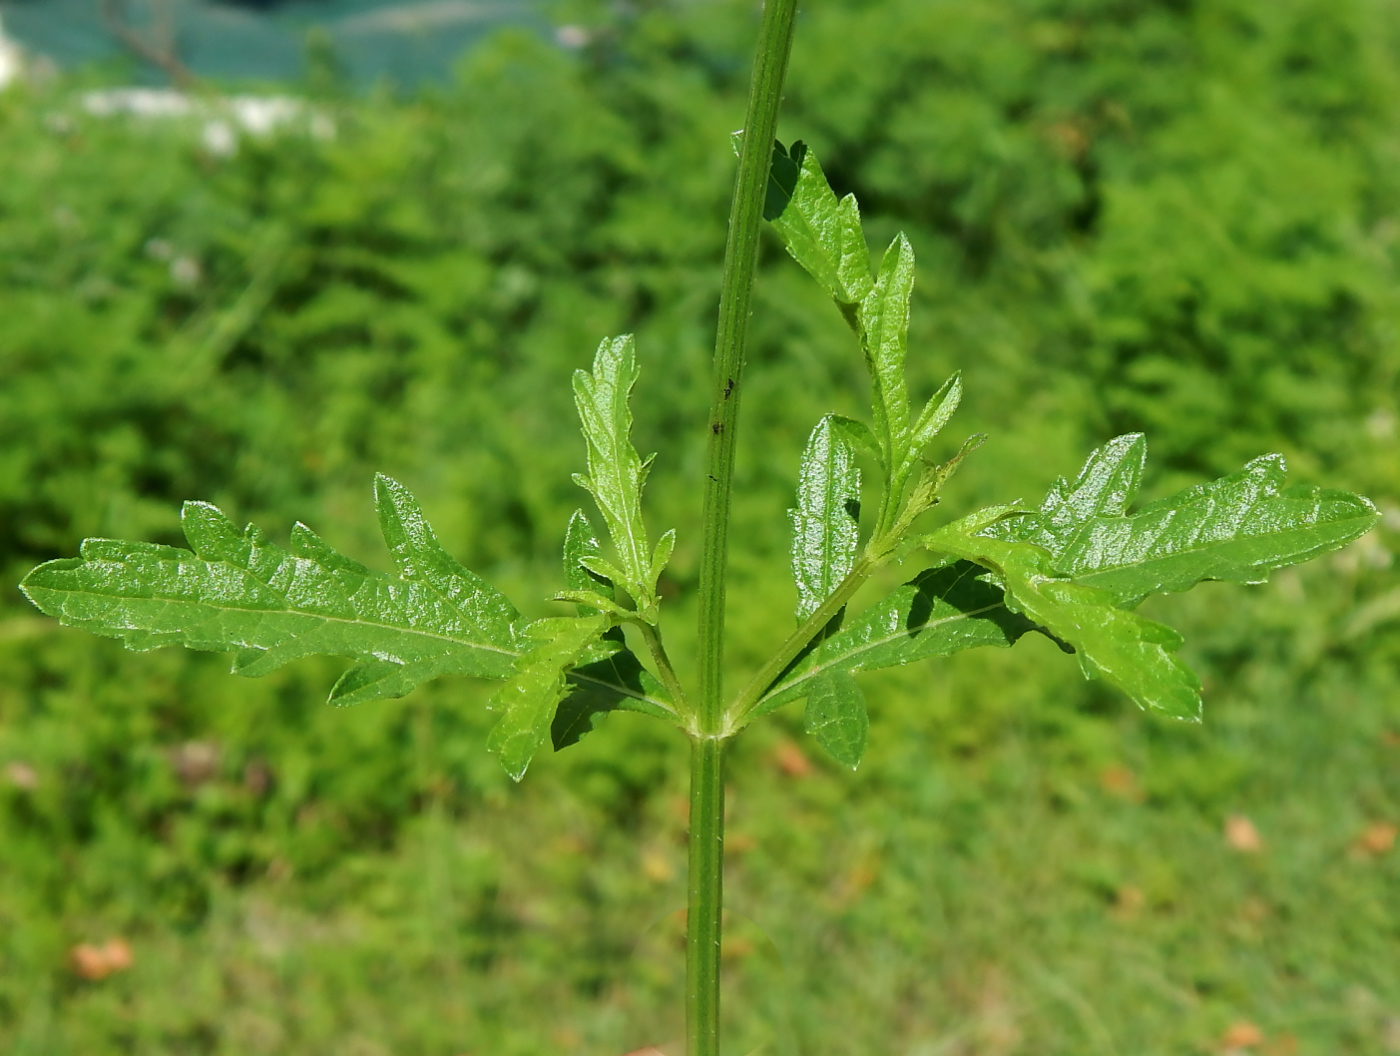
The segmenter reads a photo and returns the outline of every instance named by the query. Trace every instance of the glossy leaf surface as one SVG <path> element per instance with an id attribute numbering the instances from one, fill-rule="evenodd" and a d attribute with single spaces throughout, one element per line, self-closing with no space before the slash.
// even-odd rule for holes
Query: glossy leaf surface
<path id="1" fill-rule="evenodd" d="M 767 693 L 753 714 L 762 714 L 809 694 L 813 680 L 832 671 L 853 672 L 902 665 L 983 645 L 1009 646 L 1033 626 L 1026 618 L 1005 608 L 1002 589 L 987 581 L 988 570 L 966 561 L 924 572 L 860 614 L 840 632 L 823 641 L 807 654 Z"/>
<path id="2" fill-rule="evenodd" d="M 566 531 L 562 557 L 564 581 L 568 589 L 575 591 L 594 591 L 611 588 L 611 584 L 586 568 L 584 561 L 600 556 L 601 546 L 589 520 L 583 510 L 576 510 L 571 516 Z"/>
<path id="3" fill-rule="evenodd" d="M 376 498 L 385 538 L 401 569 L 398 578 L 378 573 L 334 551 L 303 524 L 293 529 L 289 551 L 277 546 L 251 524 L 241 531 L 213 505 L 187 502 L 181 519 L 191 550 L 137 542 L 87 540 L 78 558 L 50 561 L 32 571 L 21 586 L 38 608 L 65 623 L 122 640 L 139 651 L 166 645 L 235 653 L 234 672 L 258 676 L 313 653 L 362 660 L 338 682 L 330 698 L 339 705 L 404 694 L 430 678 L 446 673 L 508 678 L 522 646 L 513 627 L 518 615 L 505 597 L 460 565 L 441 548 L 407 489 L 383 476 L 376 481 Z"/>
<path id="4" fill-rule="evenodd" d="M 914 426 L 910 449 L 906 459 L 906 466 L 911 465 L 924 449 L 941 431 L 960 404 L 962 396 L 961 374 L 954 374 L 929 400 Z"/>
<path id="5" fill-rule="evenodd" d="M 816 676 L 810 680 L 803 726 L 834 760 L 854 770 L 859 766 L 866 745 L 869 723 L 864 696 L 854 677 L 845 671 L 831 670 Z"/>
<path id="6" fill-rule="evenodd" d="M 522 778 L 533 756 L 548 741 L 558 705 L 568 692 L 567 673 L 611 625 L 609 616 L 586 616 L 539 620 L 527 629 L 528 636 L 543 642 L 516 661 L 517 672 L 493 695 L 489 707 L 503 713 L 487 738 L 487 749 L 495 754 L 508 774 L 517 782 Z"/>
<path id="7" fill-rule="evenodd" d="M 1006 604 L 1075 649 L 1086 677 L 1102 677 L 1122 689 L 1142 707 L 1160 710 L 1176 718 L 1198 720 L 1200 716 L 1200 684 L 1193 672 L 1175 655 L 1183 640 L 1174 630 L 1117 607 L 1110 593 L 1055 575 L 1049 552 L 1034 544 L 993 539 L 964 533 L 959 522 L 930 535 L 925 542 L 932 549 L 984 565 L 998 574 L 1006 593 Z"/>
<path id="8" fill-rule="evenodd" d="M 910 305 L 914 279 L 914 254 L 906 238 L 900 233 L 889 247 L 883 259 L 876 283 L 862 301 L 859 312 L 862 341 L 872 382 L 874 432 L 882 453 L 882 462 L 893 473 L 905 464 L 909 446 L 910 424 L 905 372 Z"/>
<path id="9" fill-rule="evenodd" d="M 1283 487 L 1287 468 L 1281 455 L 1265 455 L 1250 462 L 1241 471 L 1150 504 L 1130 516 L 1124 512 L 1139 488 L 1147 446 L 1140 433 L 1119 437 L 1091 455 L 1073 485 L 1057 480 L 1037 514 L 1000 523 L 986 534 L 1044 546 L 1058 575 L 1108 591 L 1119 605 L 1133 606 L 1150 594 L 1186 590 L 1205 579 L 1249 583 L 1263 582 L 1271 571 L 1332 551 L 1361 536 L 1378 522 L 1379 514 L 1368 499 L 1346 492 L 1305 486 Z"/>
<path id="10" fill-rule="evenodd" d="M 837 200 L 814 154 L 799 141 L 786 153 L 779 144 L 775 149 L 774 170 L 769 186 L 769 208 L 764 213 L 794 259 L 841 305 L 852 308 L 860 303 L 872 287 L 869 252 L 862 230 L 858 206 L 853 195 Z"/>
<path id="11" fill-rule="evenodd" d="M 660 570 L 656 565 L 657 553 L 650 547 L 641 512 L 641 493 L 651 459 L 641 460 L 630 438 L 633 419 L 628 400 L 638 375 L 632 336 L 604 340 L 598 348 L 591 373 L 580 370 L 574 373 L 575 400 L 588 448 L 589 474 L 575 476 L 575 480 L 592 494 L 606 521 L 618 558 L 616 567 L 593 558 L 586 565 L 596 571 L 609 569 L 642 609 L 654 603 L 655 580 Z"/>
<path id="12" fill-rule="evenodd" d="M 802 458 L 797 491 L 798 507 L 790 511 L 794 532 L 791 559 L 798 596 L 796 614 L 799 621 L 806 619 L 832 594 L 854 565 L 858 544 L 860 477 L 851 446 L 839 436 L 830 415 L 820 420 L 810 436 Z"/>

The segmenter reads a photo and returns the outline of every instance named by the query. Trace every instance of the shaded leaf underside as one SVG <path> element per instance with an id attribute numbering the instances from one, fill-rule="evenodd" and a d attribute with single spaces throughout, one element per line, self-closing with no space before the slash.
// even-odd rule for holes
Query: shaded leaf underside
<path id="1" fill-rule="evenodd" d="M 942 568 L 930 569 L 859 614 L 844 630 L 820 643 L 772 688 L 752 714 L 756 717 L 808 695 L 813 679 L 830 672 L 854 672 L 907 664 L 983 645 L 1009 646 L 1035 625 L 1005 608 L 1003 591 L 985 580 L 987 570 L 964 560 Z"/>

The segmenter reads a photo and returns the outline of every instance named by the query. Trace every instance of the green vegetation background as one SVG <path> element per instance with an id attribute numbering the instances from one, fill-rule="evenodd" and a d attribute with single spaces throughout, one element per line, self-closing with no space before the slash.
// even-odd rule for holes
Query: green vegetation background
<path id="1" fill-rule="evenodd" d="M 1141 715 L 1043 643 L 870 677 L 871 751 L 855 776 L 826 765 L 787 713 L 742 737 L 731 758 L 731 1052 L 830 1054 L 1143 1056 L 1218 1051 L 1231 1024 L 1255 1023 L 1274 1056 L 1400 1053 L 1400 850 L 1384 847 L 1400 816 L 1400 407 L 1400 13 L 1387 0 L 821 0 L 803 15 L 781 133 L 813 143 L 838 191 L 855 191 L 878 242 L 905 228 L 920 255 L 910 379 L 923 393 L 961 367 L 969 394 L 954 431 L 992 434 L 948 492 L 949 510 L 1034 495 L 1115 432 L 1147 431 L 1158 493 L 1281 449 L 1297 479 L 1367 492 L 1387 511 L 1384 527 L 1343 552 L 1257 588 L 1212 588 L 1162 602 L 1208 686 L 1201 729 Z M 682 529 L 667 588 L 675 624 L 692 622 L 705 391 L 736 126 L 755 21 L 751 2 L 579 2 L 561 13 L 593 34 L 577 53 L 507 34 L 471 55 L 450 85 L 410 98 L 347 99 L 324 61 L 304 89 L 336 119 L 336 136 L 245 139 L 234 158 L 206 151 L 197 128 L 86 117 L 73 79 L 0 97 L 0 579 L 98 535 L 178 541 L 178 502 L 197 496 L 281 535 L 304 519 L 344 552 L 384 567 L 370 504 L 370 473 L 385 470 L 417 492 L 449 548 L 532 611 L 544 612 L 582 457 L 567 381 L 605 334 L 639 334 L 638 444 L 663 451 L 652 476 L 650 523 Z M 233 679 L 220 656 L 130 652 L 39 619 L 11 585 L 0 603 L 0 1050 L 24 1056 L 298 1053 L 610 1056 L 681 1035 L 674 911 L 684 905 L 684 744 L 669 731 L 626 715 L 513 786 L 484 751 L 483 690 L 459 681 L 346 713 L 322 705 L 335 667 L 307 662 L 260 681 Z M 835 310 L 770 240 L 760 278 L 736 509 L 731 668 L 752 669 L 790 618 L 786 517 L 802 439 L 823 410 L 855 411 L 864 398 L 860 364 Z M 94 983 L 70 970 L 69 948 L 118 936 L 131 943 L 133 967 Z M 1252 819 L 1263 848 L 1232 850 L 1221 828 L 1235 814 Z"/>

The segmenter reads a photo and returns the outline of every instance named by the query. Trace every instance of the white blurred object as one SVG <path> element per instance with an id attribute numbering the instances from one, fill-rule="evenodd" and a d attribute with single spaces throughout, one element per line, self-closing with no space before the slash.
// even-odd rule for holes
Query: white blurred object
<path id="1" fill-rule="evenodd" d="M 591 35 L 587 29 L 581 26 L 572 24 L 567 24 L 558 27 L 555 32 L 556 42 L 561 46 L 569 49 L 576 50 L 587 46 L 591 40 Z"/>
<path id="2" fill-rule="evenodd" d="M 240 95 L 208 100 L 197 98 L 173 89 L 119 88 L 88 92 L 82 96 L 82 106 L 91 115 L 105 117 L 125 114 L 150 119 L 196 118 L 202 122 L 201 141 L 208 152 L 221 157 L 236 155 L 241 136 L 265 137 L 279 130 L 300 128 L 315 138 L 328 139 L 335 135 L 335 126 L 330 117 L 291 97 Z"/>
<path id="3" fill-rule="evenodd" d="M 0 91 L 2 91 L 21 77 L 24 71 L 24 60 L 22 50 L 4 34 L 3 20 L 0 20 Z"/>

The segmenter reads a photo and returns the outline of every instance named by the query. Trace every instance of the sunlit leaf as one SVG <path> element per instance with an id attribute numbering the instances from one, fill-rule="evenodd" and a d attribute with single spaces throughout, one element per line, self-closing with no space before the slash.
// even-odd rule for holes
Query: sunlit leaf
<path id="1" fill-rule="evenodd" d="M 362 661 L 342 678 L 331 695 L 334 703 L 347 704 L 406 693 L 424 681 L 446 673 L 508 678 L 522 646 L 513 627 L 517 614 L 507 599 L 443 552 L 407 490 L 387 478 L 378 478 L 376 496 L 385 537 L 401 568 L 398 578 L 375 572 L 337 553 L 302 524 L 292 531 L 290 551 L 278 547 L 253 525 L 240 531 L 213 505 L 187 502 L 181 520 L 192 551 L 140 542 L 87 540 L 79 557 L 48 562 L 32 571 L 21 586 L 33 603 L 63 623 L 119 638 L 135 650 L 171 645 L 235 653 L 234 671 L 249 676 L 263 675 L 292 660 L 315 654 L 342 656 Z"/>
<path id="2" fill-rule="evenodd" d="M 1108 591 L 1120 605 L 1134 605 L 1150 594 L 1186 590 L 1204 579 L 1259 583 L 1272 571 L 1332 551 L 1361 536 L 1375 525 L 1380 516 L 1368 499 L 1348 492 L 1304 486 L 1282 487 L 1287 470 L 1281 455 L 1258 457 L 1236 473 L 1149 504 L 1131 516 L 1124 513 L 1137 491 L 1147 447 L 1139 433 L 1116 438 L 1091 456 L 1073 485 L 1057 480 L 1037 514 L 998 523 L 988 534 L 1037 544 L 1048 550 L 1058 575 Z"/>
<path id="3" fill-rule="evenodd" d="M 562 558 L 564 579 L 568 589 L 578 591 L 595 591 L 602 587 L 610 589 L 611 585 L 595 574 L 590 572 L 583 563 L 585 559 L 597 557 L 601 552 L 601 546 L 585 513 L 577 509 L 571 516 L 566 532 Z"/>
<path id="4" fill-rule="evenodd" d="M 632 336 L 628 335 L 603 341 L 597 351 L 591 372 L 576 370 L 574 377 L 575 398 L 588 448 L 589 474 L 575 476 L 576 482 L 590 491 L 604 516 L 619 560 L 606 574 L 617 573 L 616 584 L 627 590 L 647 618 L 654 620 L 655 585 L 660 569 L 656 564 L 657 553 L 649 545 L 641 511 L 641 493 L 651 459 L 641 460 L 631 440 L 632 414 L 628 400 L 638 375 Z M 595 557 L 582 561 L 590 570 L 601 571 L 601 560 Z"/>
<path id="5" fill-rule="evenodd" d="M 557 707 L 568 691 L 567 672 L 577 663 L 581 656 L 611 625 L 610 617 L 599 615 L 540 620 L 527 627 L 528 636 L 543 642 L 516 661 L 517 672 L 492 697 L 489 708 L 503 713 L 487 738 L 487 749 L 496 755 L 507 773 L 517 782 L 522 778 L 533 756 L 549 738 Z"/>
<path id="6" fill-rule="evenodd" d="M 875 285 L 862 300 L 859 312 L 862 340 L 872 381 L 874 431 L 882 453 L 882 464 L 896 470 L 905 464 L 909 446 L 909 412 L 905 373 L 910 304 L 914 279 L 914 255 L 908 240 L 900 233 L 884 255 Z"/>
<path id="7" fill-rule="evenodd" d="M 1006 604 L 1075 650 L 1086 678 L 1100 677 L 1120 687 L 1142 707 L 1160 710 L 1179 719 L 1200 719 L 1200 684 L 1193 672 L 1175 655 L 1183 640 L 1174 630 L 1116 606 L 1114 597 L 1107 592 L 1055 575 L 1049 552 L 1034 544 L 994 539 L 963 533 L 968 525 L 955 523 L 937 531 L 924 540 L 931 549 L 983 565 L 995 571 L 1006 593 Z"/>
<path id="8" fill-rule="evenodd" d="M 796 614 L 800 622 L 812 614 L 836 589 L 854 565 L 858 544 L 860 477 L 850 445 L 837 435 L 830 416 L 820 420 L 809 437 L 802 459 L 797 492 L 798 506 L 790 512 L 793 524 L 792 567 L 798 595 Z"/>
<path id="9" fill-rule="evenodd" d="M 962 396 L 961 374 L 955 373 L 929 400 L 914 427 L 907 462 L 911 463 L 940 432 L 960 404 Z"/>
<path id="10" fill-rule="evenodd" d="M 865 298 L 872 286 L 869 251 L 862 230 L 858 206 L 852 194 L 838 201 L 813 153 L 799 141 L 786 153 L 776 146 L 765 215 L 793 257 L 816 280 L 839 305 L 847 307 L 847 319 L 854 322 L 853 308 Z"/>

